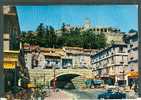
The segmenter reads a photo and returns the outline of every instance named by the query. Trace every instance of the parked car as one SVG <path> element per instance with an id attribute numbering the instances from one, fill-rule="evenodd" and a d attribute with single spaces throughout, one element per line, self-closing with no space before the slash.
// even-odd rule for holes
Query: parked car
<path id="1" fill-rule="evenodd" d="M 104 81 L 102 80 L 93 80 L 93 83 L 94 87 L 101 87 L 102 85 L 103 83 L 104 85 Z"/>
<path id="2" fill-rule="evenodd" d="M 98 99 L 126 99 L 126 94 L 118 91 L 114 92 L 112 89 L 108 89 L 107 92 L 103 93 L 98 95 Z"/>

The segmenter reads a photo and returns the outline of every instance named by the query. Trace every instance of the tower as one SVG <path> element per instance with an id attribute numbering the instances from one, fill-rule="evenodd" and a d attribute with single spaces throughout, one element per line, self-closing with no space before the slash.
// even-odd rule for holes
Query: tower
<path id="1" fill-rule="evenodd" d="M 89 18 L 86 18 L 84 24 L 84 29 L 86 30 L 91 28 L 92 27 L 91 22 Z"/>

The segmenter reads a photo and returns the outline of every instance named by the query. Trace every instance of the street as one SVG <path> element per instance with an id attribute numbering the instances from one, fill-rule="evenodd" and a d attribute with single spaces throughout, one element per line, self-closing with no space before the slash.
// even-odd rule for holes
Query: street
<path id="1" fill-rule="evenodd" d="M 79 89 L 71 90 L 66 91 L 74 95 L 77 100 L 87 99 L 92 100 L 97 99 L 97 97 L 98 95 L 103 93 L 107 91 L 106 90 L 101 88 L 102 89 L 92 89 L 78 90 Z M 126 92 L 127 99 L 136 99 L 137 97 L 137 95 L 132 91 L 128 92 Z"/>
<path id="2" fill-rule="evenodd" d="M 90 89 L 82 90 L 78 90 L 74 89 L 76 90 L 69 90 L 67 91 L 75 96 L 77 97 L 75 98 L 79 100 L 80 98 L 80 100 L 85 99 L 93 100 L 98 98 L 97 97 L 97 96 L 102 93 L 106 91 L 103 89 Z"/>

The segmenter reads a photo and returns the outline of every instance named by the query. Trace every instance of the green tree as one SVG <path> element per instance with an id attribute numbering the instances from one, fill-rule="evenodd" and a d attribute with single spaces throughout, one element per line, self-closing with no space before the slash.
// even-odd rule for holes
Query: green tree
<path id="1" fill-rule="evenodd" d="M 137 30 L 133 29 L 131 29 L 130 28 L 129 33 L 137 33 Z"/>
<path id="2" fill-rule="evenodd" d="M 101 48 L 105 48 L 107 44 L 106 43 L 106 39 L 105 34 L 101 33 L 96 36 L 97 37 L 95 43 L 96 41 L 96 48 L 100 49 Z"/>
<path id="3" fill-rule="evenodd" d="M 56 44 L 56 42 L 57 36 L 56 36 L 54 28 L 51 26 L 50 25 L 48 30 L 47 28 L 48 32 L 47 30 L 48 33 L 46 33 L 46 39 L 47 37 L 46 42 L 48 46 L 48 47 L 52 48 L 57 47 Z"/>
<path id="4" fill-rule="evenodd" d="M 39 23 L 41 24 L 37 27 L 36 32 L 37 35 L 35 37 L 37 44 L 39 44 L 41 46 L 45 46 L 46 39 L 45 36 L 46 32 L 44 31 L 46 31 L 45 27 L 43 23 Z"/>
<path id="5" fill-rule="evenodd" d="M 129 39 L 127 34 L 124 34 L 122 39 L 123 39 L 124 42 L 127 43 L 130 41 L 127 39 Z"/>
<path id="6" fill-rule="evenodd" d="M 89 30 L 82 33 L 82 47 L 88 49 L 92 48 L 91 49 L 97 48 L 96 47 L 96 43 L 95 45 L 96 41 L 96 36 L 94 32 L 93 34 L 93 32 Z"/>

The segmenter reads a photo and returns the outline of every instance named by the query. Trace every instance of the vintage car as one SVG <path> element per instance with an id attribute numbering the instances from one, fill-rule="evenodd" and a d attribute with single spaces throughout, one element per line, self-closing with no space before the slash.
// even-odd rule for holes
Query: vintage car
<path id="1" fill-rule="evenodd" d="M 112 89 L 108 89 L 106 92 L 98 95 L 97 99 L 126 99 L 126 94 L 119 91 L 113 91 Z"/>

